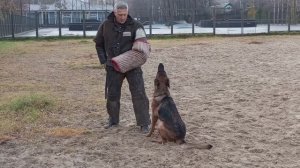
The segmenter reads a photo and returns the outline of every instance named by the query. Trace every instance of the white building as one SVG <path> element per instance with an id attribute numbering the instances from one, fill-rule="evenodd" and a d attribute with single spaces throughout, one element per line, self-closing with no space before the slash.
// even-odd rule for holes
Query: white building
<path id="1" fill-rule="evenodd" d="M 105 19 L 108 14 L 113 10 L 113 6 L 104 0 L 91 1 L 87 0 L 59 0 L 52 4 L 47 4 L 43 3 L 43 0 L 33 0 L 32 4 L 28 4 L 28 8 L 29 12 L 32 17 L 36 17 L 36 13 L 39 18 L 39 25 L 46 27 L 56 27 L 59 22 L 59 13 L 61 13 L 61 22 L 62 26 L 66 26 L 70 23 L 82 22 L 83 16 L 87 19 L 97 20 L 101 22 Z M 84 11 L 85 15 L 82 15 Z"/>

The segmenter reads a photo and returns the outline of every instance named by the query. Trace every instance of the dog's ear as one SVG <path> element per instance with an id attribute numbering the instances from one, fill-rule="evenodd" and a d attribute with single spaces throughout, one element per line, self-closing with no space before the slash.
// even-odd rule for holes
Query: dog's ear
<path id="1" fill-rule="evenodd" d="M 170 87 L 170 82 L 168 78 L 166 81 L 166 85 L 169 89 Z"/>

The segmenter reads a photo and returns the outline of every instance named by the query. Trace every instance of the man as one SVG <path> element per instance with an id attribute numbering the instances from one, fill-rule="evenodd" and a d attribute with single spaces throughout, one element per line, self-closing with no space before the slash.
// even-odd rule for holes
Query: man
<path id="1" fill-rule="evenodd" d="M 143 26 L 132 18 L 128 13 L 128 3 L 120 1 L 114 5 L 114 10 L 107 18 L 100 27 L 94 40 L 98 56 L 101 64 L 105 64 L 106 70 L 106 86 L 107 110 L 109 117 L 108 125 L 104 128 L 110 128 L 119 124 L 120 101 L 121 95 L 121 89 L 123 81 L 126 78 L 129 84 L 129 88 L 131 93 L 134 111 L 136 119 L 137 125 L 140 126 L 142 133 L 148 133 L 150 121 L 149 108 L 149 101 L 145 92 L 143 74 L 141 67 L 142 64 L 136 64 L 135 61 L 133 52 L 137 52 L 139 55 L 144 53 L 141 51 L 133 51 L 135 42 L 142 42 L 142 48 L 148 44 Z M 126 69 L 126 72 L 121 72 L 115 65 L 114 58 L 122 58 L 122 54 L 129 58 L 132 63 L 138 65 L 131 69 Z"/>

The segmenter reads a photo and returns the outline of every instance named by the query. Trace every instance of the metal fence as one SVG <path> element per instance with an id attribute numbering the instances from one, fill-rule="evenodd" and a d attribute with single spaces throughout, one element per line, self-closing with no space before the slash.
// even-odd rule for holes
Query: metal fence
<path id="1" fill-rule="evenodd" d="M 0 37 L 7 37 L 7 36 L 15 38 L 15 34 L 16 34 L 28 31 L 34 30 L 36 26 L 35 19 L 35 18 L 25 16 L 15 15 L 11 13 L 2 13 L 2 18 L 0 18 Z"/>
<path id="2" fill-rule="evenodd" d="M 221 8 L 210 8 L 208 9 L 201 9 L 197 10 L 193 9 L 183 9 L 175 11 L 171 11 L 159 9 L 155 10 L 153 9 L 149 11 L 150 15 L 145 15 L 145 11 L 137 11 L 131 15 L 136 19 L 140 21 L 144 25 L 146 32 L 149 36 L 159 34 L 167 35 L 180 34 L 215 34 L 255 34 L 259 33 L 286 32 L 300 31 L 300 16 L 295 16 L 292 19 L 290 15 L 274 20 L 272 11 L 265 13 L 264 17 L 249 17 L 244 9 L 237 9 L 227 12 Z M 111 11 L 103 10 L 86 11 L 74 10 L 60 10 L 58 11 L 39 11 L 28 13 L 23 16 L 16 15 L 12 13 L 4 13 L 0 19 L 0 38 L 38 37 L 49 36 L 56 36 L 60 37 L 65 36 L 96 36 L 96 29 L 88 29 L 91 25 L 90 20 L 96 20 L 99 22 L 93 23 L 93 27 L 98 27 Z M 82 28 L 75 31 L 70 29 L 70 25 L 77 24 Z"/>
<path id="3" fill-rule="evenodd" d="M 91 25 L 89 21 L 93 20 L 100 24 L 107 16 L 111 12 L 106 10 L 91 10 L 87 11 L 73 10 L 59 10 L 57 11 L 38 11 L 27 13 L 21 17 L 19 14 L 11 13 L 1 13 L 0 18 L 0 38 L 8 38 L 23 37 L 27 37 L 26 34 L 27 32 L 31 38 L 33 33 L 35 37 L 43 36 L 43 32 L 41 35 L 40 30 L 47 28 L 54 28 L 58 32 L 53 36 L 62 36 L 62 30 L 69 27 L 70 24 L 79 24 L 82 26 L 81 30 L 84 31 L 83 35 L 86 35 L 85 31 L 87 31 L 90 29 L 83 29 Z"/>

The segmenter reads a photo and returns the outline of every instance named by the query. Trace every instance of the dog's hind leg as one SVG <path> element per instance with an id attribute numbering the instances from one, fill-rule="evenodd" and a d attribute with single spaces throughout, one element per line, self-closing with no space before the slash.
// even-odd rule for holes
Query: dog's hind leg
<path id="1" fill-rule="evenodd" d="M 183 144 L 186 143 L 185 140 L 181 139 L 177 139 L 176 141 L 175 139 L 175 143 L 179 144 Z"/>
<path id="2" fill-rule="evenodd" d="M 151 140 L 151 142 L 162 144 L 164 144 L 163 140 Z"/>

